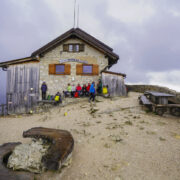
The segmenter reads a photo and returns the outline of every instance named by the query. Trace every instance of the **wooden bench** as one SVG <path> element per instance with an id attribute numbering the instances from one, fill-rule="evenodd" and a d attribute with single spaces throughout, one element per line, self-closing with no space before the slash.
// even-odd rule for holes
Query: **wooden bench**
<path id="1" fill-rule="evenodd" d="M 141 104 L 146 105 L 152 105 L 152 104 L 149 100 L 145 95 L 141 95 L 143 96 L 140 96 L 140 99 L 139 97 Z"/>

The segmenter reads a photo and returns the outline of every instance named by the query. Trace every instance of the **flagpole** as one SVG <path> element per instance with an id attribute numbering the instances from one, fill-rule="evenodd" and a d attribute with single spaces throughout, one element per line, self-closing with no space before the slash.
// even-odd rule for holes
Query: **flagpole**
<path id="1" fill-rule="evenodd" d="M 75 9 L 76 5 L 76 0 L 74 0 L 74 23 L 73 27 L 75 28 L 75 20 L 76 12 L 75 14 L 76 7 Z"/>

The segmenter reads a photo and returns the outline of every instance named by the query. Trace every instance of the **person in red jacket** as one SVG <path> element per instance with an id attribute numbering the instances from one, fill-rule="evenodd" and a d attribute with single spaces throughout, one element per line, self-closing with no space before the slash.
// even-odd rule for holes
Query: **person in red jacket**
<path id="1" fill-rule="evenodd" d="M 87 88 L 86 86 L 87 96 L 91 93 L 89 93 L 91 84 L 89 82 Z"/>
<path id="2" fill-rule="evenodd" d="M 91 84 L 89 82 L 88 85 L 86 88 L 87 92 L 89 93 L 90 88 Z"/>
<path id="3" fill-rule="evenodd" d="M 79 83 L 76 88 L 76 92 L 77 90 L 79 97 L 81 94 L 82 88 Z"/>

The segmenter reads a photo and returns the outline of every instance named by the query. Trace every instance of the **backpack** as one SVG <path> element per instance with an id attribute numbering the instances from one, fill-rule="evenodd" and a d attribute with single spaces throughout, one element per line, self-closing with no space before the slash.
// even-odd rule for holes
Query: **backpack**
<path id="1" fill-rule="evenodd" d="M 57 102 L 60 100 L 60 96 L 55 96 L 54 100 Z"/>
<path id="2" fill-rule="evenodd" d="M 108 91 L 107 87 L 103 87 L 103 94 L 107 94 L 108 92 Z"/>
<path id="3" fill-rule="evenodd" d="M 79 97 L 78 92 L 75 92 L 74 97 L 77 98 Z"/>

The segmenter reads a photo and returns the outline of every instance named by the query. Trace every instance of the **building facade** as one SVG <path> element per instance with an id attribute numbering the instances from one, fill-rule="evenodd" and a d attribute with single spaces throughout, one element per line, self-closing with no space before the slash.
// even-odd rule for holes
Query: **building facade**
<path id="1" fill-rule="evenodd" d="M 65 44 L 62 44 L 58 46 L 54 49 L 43 56 L 40 60 L 39 66 L 40 70 L 40 81 L 39 85 L 40 87 L 43 81 L 47 82 L 48 88 L 48 94 L 54 94 L 58 91 L 62 92 L 62 91 L 66 89 L 68 83 L 77 85 L 79 82 L 81 85 L 85 84 L 90 83 L 93 81 L 97 82 L 100 76 L 100 71 L 107 67 L 108 65 L 108 60 L 102 52 L 100 52 L 89 45 L 83 42 L 82 40 L 78 39 L 70 39 L 66 41 L 63 43 L 68 44 L 68 46 L 73 45 L 79 45 L 79 44 L 84 46 L 83 51 L 74 52 L 64 51 L 63 49 L 63 45 Z"/>
<path id="2" fill-rule="evenodd" d="M 28 111 L 29 107 L 37 101 L 41 95 L 40 92 L 41 84 L 45 81 L 48 87 L 48 92 L 46 94 L 53 95 L 66 89 L 68 83 L 76 85 L 79 83 L 81 85 L 93 82 L 97 83 L 99 78 L 101 77 L 101 72 L 109 69 L 112 65 L 117 63 L 119 56 L 113 52 L 113 49 L 82 30 L 78 28 L 73 28 L 58 37 L 44 46 L 32 53 L 30 57 L 8 61 L 0 63 L 0 67 L 7 71 L 7 102 L 9 110 L 16 112 Z M 124 85 L 123 77 L 122 75 L 122 82 Z"/>

